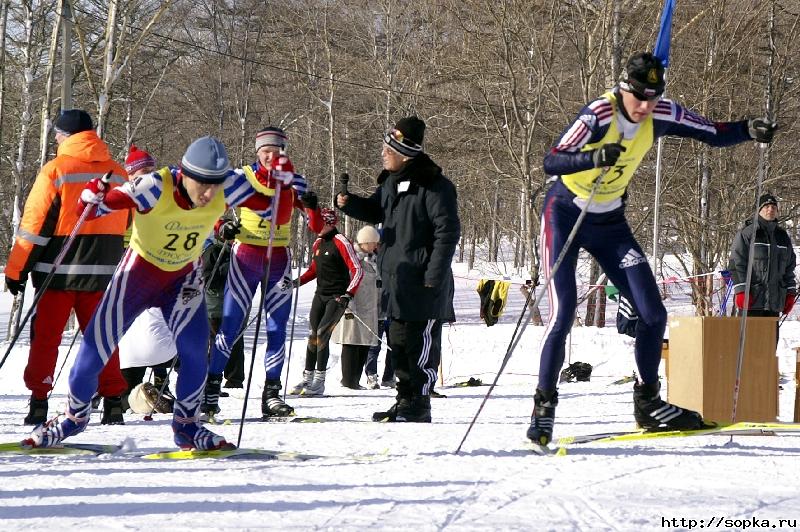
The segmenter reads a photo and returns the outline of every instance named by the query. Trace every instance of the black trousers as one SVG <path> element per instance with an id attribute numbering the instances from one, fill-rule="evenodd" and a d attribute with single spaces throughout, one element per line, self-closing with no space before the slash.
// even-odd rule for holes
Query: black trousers
<path id="1" fill-rule="evenodd" d="M 442 321 L 434 319 L 423 321 L 407 321 L 392 319 L 390 323 L 388 341 L 395 373 L 398 380 L 396 387 L 399 396 L 411 398 L 416 395 L 427 396 L 432 391 L 437 379 L 437 373 L 441 355 L 441 341 Z"/>
<path id="2" fill-rule="evenodd" d="M 307 347 L 305 370 L 310 370 L 326 371 L 329 355 L 329 343 L 334 329 L 343 315 L 346 309 L 336 301 L 335 296 L 326 296 L 315 294 L 311 306 L 309 317 L 309 337 Z"/>
<path id="3" fill-rule="evenodd" d="M 342 385 L 349 388 L 358 388 L 361 375 L 371 346 L 363 345 L 343 344 L 341 354 Z"/>

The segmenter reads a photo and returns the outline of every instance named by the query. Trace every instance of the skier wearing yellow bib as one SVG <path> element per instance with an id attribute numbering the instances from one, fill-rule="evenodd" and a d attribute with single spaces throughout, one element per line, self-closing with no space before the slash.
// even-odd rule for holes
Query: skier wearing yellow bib
<path id="1" fill-rule="evenodd" d="M 692 429 L 704 425 L 699 413 L 672 405 L 661 399 L 658 375 L 661 348 L 667 317 L 652 271 L 625 218 L 625 193 L 633 174 L 657 138 L 668 135 L 692 138 L 716 147 L 730 146 L 753 139 L 763 143 L 770 143 L 777 125 L 763 119 L 732 122 L 712 122 L 661 96 L 664 90 L 664 69 L 659 59 L 649 53 L 637 53 L 628 60 L 624 79 L 612 90 L 585 106 L 543 160 L 545 172 L 557 177 L 544 199 L 541 227 L 541 255 L 543 274 L 547 278 L 584 206 L 588 212 L 548 288 L 550 316 L 540 360 L 539 379 L 534 399 L 534 409 L 527 435 L 534 442 L 545 445 L 551 441 L 558 395 L 556 387 L 565 356 L 565 339 L 572 325 L 577 303 L 575 273 L 579 250 L 583 248 L 595 257 L 613 284 L 634 307 L 640 319 L 636 328 L 635 356 L 640 381 L 634 385 L 634 416 L 640 426 L 649 430 L 664 426 L 676 429 Z M 585 206 L 597 178 L 602 180 L 590 205 Z"/>
<path id="2" fill-rule="evenodd" d="M 69 402 L 65 419 L 38 427 L 25 443 L 30 446 L 47 447 L 56 445 L 65 438 L 83 431 L 88 423 L 91 406 L 90 400 L 97 387 L 98 375 L 108 361 L 121 338 L 139 314 L 150 308 L 159 308 L 174 338 L 181 364 L 175 395 L 173 423 L 174 441 L 180 448 L 215 449 L 230 446 L 224 438 L 200 426 L 198 413 L 207 371 L 207 354 L 208 328 L 200 267 L 202 244 L 227 206 L 245 206 L 263 217 L 270 215 L 271 198 L 257 192 L 244 176 L 231 171 L 226 151 L 220 140 L 203 136 L 188 147 L 179 167 L 170 167 L 142 176 L 106 193 L 105 186 L 99 179 L 92 180 L 81 194 L 79 210 L 90 204 L 95 205 L 93 216 L 101 216 L 119 209 L 136 208 L 130 245 L 117 268 L 87 328 L 69 379 Z M 273 172 L 273 178 L 283 179 L 283 172 Z"/>

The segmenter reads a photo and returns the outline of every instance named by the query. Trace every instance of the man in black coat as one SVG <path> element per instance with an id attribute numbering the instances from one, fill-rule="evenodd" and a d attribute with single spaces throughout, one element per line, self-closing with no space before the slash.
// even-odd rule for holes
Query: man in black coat
<path id="1" fill-rule="evenodd" d="M 347 193 L 337 195 L 337 206 L 349 216 L 374 224 L 383 223 L 383 234 L 378 260 L 383 290 L 388 297 L 387 317 L 391 319 L 388 341 L 397 378 L 397 401 L 390 409 L 373 414 L 374 421 L 430 422 L 430 393 L 435 383 L 441 351 L 441 330 L 443 321 L 452 319 L 453 280 L 451 263 L 460 235 L 456 188 L 422 149 L 425 123 L 416 116 L 402 119 L 384 135 L 382 155 L 384 169 L 378 176 L 378 188 L 369 198 Z"/>
<path id="2" fill-rule="evenodd" d="M 778 201 L 772 194 L 766 193 L 759 198 L 759 212 L 757 226 L 755 230 L 751 220 L 747 220 L 744 227 L 738 232 L 733 241 L 729 265 L 734 283 L 734 300 L 738 311 L 747 307 L 749 316 L 767 316 L 778 317 L 780 313 L 787 314 L 792 310 L 796 296 L 796 284 L 794 270 L 797 262 L 790 238 L 785 230 L 778 225 Z M 745 294 L 749 249 L 755 232 L 755 241 L 749 297 L 745 302 Z"/>

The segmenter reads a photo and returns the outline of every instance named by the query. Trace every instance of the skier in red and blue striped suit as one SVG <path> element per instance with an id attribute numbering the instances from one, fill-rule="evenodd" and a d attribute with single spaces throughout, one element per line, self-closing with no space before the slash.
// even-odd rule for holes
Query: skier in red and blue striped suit
<path id="1" fill-rule="evenodd" d="M 245 206 L 265 218 L 270 216 L 271 199 L 257 192 L 244 176 L 231 171 L 226 150 L 220 141 L 210 136 L 193 141 L 183 156 L 180 167 L 166 167 L 109 191 L 99 179 L 91 181 L 81 195 L 79 207 L 95 203 L 94 216 L 101 216 L 118 209 L 136 209 L 130 246 L 117 268 L 87 328 L 69 379 L 68 407 L 65 419 L 37 427 L 25 444 L 38 447 L 54 446 L 69 436 L 82 432 L 88 424 L 92 397 L 98 386 L 98 375 L 108 362 L 120 339 L 139 314 L 149 308 L 159 308 L 175 339 L 181 367 L 177 383 L 172 424 L 175 442 L 180 448 L 215 449 L 230 446 L 225 439 L 201 426 L 198 414 L 207 372 L 207 356 L 208 328 L 200 264 L 203 242 L 228 206 Z M 271 172 L 274 179 L 291 180 L 292 174 L 278 170 Z"/>
<path id="2" fill-rule="evenodd" d="M 635 171 L 657 138 L 668 135 L 692 138 L 716 147 L 730 146 L 753 139 L 763 143 L 771 142 L 776 125 L 764 119 L 732 122 L 713 122 L 661 96 L 665 88 L 663 67 L 659 59 L 649 53 L 637 53 L 627 62 L 625 78 L 617 87 L 585 106 L 543 160 L 545 172 L 556 177 L 544 200 L 541 228 L 541 254 L 544 276 L 548 277 L 597 180 L 601 182 L 571 245 L 548 287 L 550 315 L 540 359 L 539 379 L 534 399 L 535 405 L 527 436 L 536 443 L 546 444 L 551 441 L 558 395 L 556 386 L 565 355 L 565 341 L 574 319 L 577 298 L 575 276 L 578 253 L 581 247 L 593 255 L 614 285 L 633 306 L 640 319 L 636 329 L 635 355 L 640 381 L 634 385 L 634 416 L 642 428 L 652 429 L 662 426 L 679 429 L 699 428 L 704 423 L 699 413 L 672 405 L 661 399 L 658 375 L 661 348 L 667 316 L 651 269 L 625 218 L 625 198 L 627 187 Z"/>

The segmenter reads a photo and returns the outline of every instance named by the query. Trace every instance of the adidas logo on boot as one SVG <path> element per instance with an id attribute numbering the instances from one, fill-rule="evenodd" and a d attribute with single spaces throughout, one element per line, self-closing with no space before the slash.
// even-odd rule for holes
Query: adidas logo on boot
<path id="1" fill-rule="evenodd" d="M 265 386 L 262 395 L 262 419 L 273 417 L 288 417 L 294 415 L 294 409 L 283 401 L 280 396 L 281 384 L 279 380 L 272 380 L 266 379 Z"/>
<path id="2" fill-rule="evenodd" d="M 697 412 L 682 408 L 662 400 L 660 396 L 660 382 L 649 384 L 640 384 L 638 382 L 634 384 L 634 416 L 638 425 L 645 430 L 652 430 L 662 427 L 675 430 L 691 430 L 703 428 L 705 425 L 701 415 Z"/>
<path id="3" fill-rule="evenodd" d="M 535 443 L 542 445 L 547 445 L 552 441 L 552 437 L 554 425 L 555 409 L 558 404 L 558 395 L 557 391 L 545 392 L 537 388 L 534 398 L 535 403 L 530 426 L 527 431 L 527 437 Z"/>

